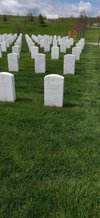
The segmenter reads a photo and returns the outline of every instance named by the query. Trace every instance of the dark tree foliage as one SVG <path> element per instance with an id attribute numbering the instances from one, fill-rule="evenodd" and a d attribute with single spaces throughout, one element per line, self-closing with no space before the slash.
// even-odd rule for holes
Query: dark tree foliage
<path id="1" fill-rule="evenodd" d="M 7 15 L 4 14 L 3 16 L 3 20 L 5 23 L 8 19 Z"/>
<path id="2" fill-rule="evenodd" d="M 39 18 L 39 22 L 41 25 L 45 23 L 44 20 L 44 18 L 40 13 Z"/>

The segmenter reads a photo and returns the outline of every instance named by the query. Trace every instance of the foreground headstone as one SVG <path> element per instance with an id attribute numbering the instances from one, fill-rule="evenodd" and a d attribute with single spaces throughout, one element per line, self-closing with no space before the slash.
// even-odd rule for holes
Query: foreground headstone
<path id="1" fill-rule="evenodd" d="M 64 74 L 74 74 L 75 72 L 75 55 L 69 54 L 67 55 L 65 55 L 64 58 Z"/>
<path id="2" fill-rule="evenodd" d="M 46 58 L 45 54 L 42 54 L 40 53 L 36 55 L 35 58 L 35 73 L 45 73 L 46 71 Z"/>
<path id="3" fill-rule="evenodd" d="M 13 74 L 7 72 L 4 72 L 0 73 L 0 101 L 9 101 L 14 102 L 16 99 L 15 87 L 14 76 Z"/>
<path id="4" fill-rule="evenodd" d="M 19 71 L 19 66 L 18 55 L 15 53 L 12 53 L 8 54 L 8 68 L 10 72 L 14 72 L 12 71 L 17 72 Z"/>
<path id="5" fill-rule="evenodd" d="M 47 106 L 51 106 L 62 107 L 63 105 L 64 88 L 64 77 L 59 75 L 54 74 L 50 74 L 52 75 L 45 76 L 44 81 L 44 105 Z"/>

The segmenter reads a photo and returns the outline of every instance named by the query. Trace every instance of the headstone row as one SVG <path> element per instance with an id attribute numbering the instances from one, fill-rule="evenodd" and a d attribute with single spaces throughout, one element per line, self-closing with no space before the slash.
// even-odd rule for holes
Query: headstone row
<path id="1" fill-rule="evenodd" d="M 7 48 L 9 48 L 12 43 L 16 40 L 17 36 L 17 34 L 11 35 L 13 34 L 4 34 L 0 36 L 0 48 L 1 52 L 7 52 Z"/>
<path id="2" fill-rule="evenodd" d="M 52 74 L 52 75 L 45 76 L 44 81 L 44 105 L 47 106 L 52 106 L 61 107 L 63 106 L 64 90 L 64 77 L 59 75 Z M 10 102 L 14 102 L 16 99 L 15 83 L 14 79 L 14 75 L 10 73 L 6 72 L 2 72 L 4 73 L 0 73 L 0 101 Z"/>
<path id="3" fill-rule="evenodd" d="M 22 43 L 22 35 L 21 33 L 15 42 L 13 47 L 12 48 L 12 53 L 10 53 L 7 55 L 8 65 L 8 70 L 11 72 L 18 72 L 19 70 L 19 60 L 21 51 Z"/>
<path id="4" fill-rule="evenodd" d="M 43 40 L 39 35 L 39 38 L 33 35 L 32 38 L 32 39 L 27 35 L 26 36 L 26 40 L 28 44 L 29 48 L 29 49 L 31 52 L 31 58 L 34 59 L 35 63 L 35 73 L 45 73 L 46 71 L 46 55 L 44 54 L 39 53 L 39 49 L 38 46 L 32 46 L 31 47 L 32 43 L 40 42 L 39 41 Z M 86 40 L 82 39 L 76 44 L 76 47 L 73 47 L 72 50 L 72 54 L 68 54 L 64 55 L 63 72 L 63 74 L 74 74 L 75 72 L 75 62 L 76 60 L 80 60 L 80 56 L 84 47 L 85 43 L 85 41 Z M 51 59 L 54 60 L 54 59 L 57 60 L 59 59 L 60 48 L 57 46 L 53 46 L 51 49 Z M 70 38 L 71 44 L 73 44 L 72 38 L 71 40 Z M 33 38 L 36 42 L 32 42 L 32 40 Z M 56 37 L 54 37 L 54 40 L 56 40 Z M 67 47 L 63 47 L 62 50 L 65 48 Z M 62 47 L 62 44 L 61 45 Z"/>
<path id="5" fill-rule="evenodd" d="M 44 49 L 44 52 L 50 52 L 51 48 L 51 47 L 55 47 L 54 48 L 59 46 L 60 48 L 60 52 L 62 53 L 66 53 L 66 49 L 71 47 L 74 43 L 74 39 L 72 38 L 66 37 L 68 36 L 64 37 L 59 36 L 53 35 L 55 36 L 43 35 L 45 36 L 41 35 L 37 35 L 39 36 L 33 35 L 32 34 L 32 38 L 35 44 L 36 43 L 37 43 L 39 47 Z"/>

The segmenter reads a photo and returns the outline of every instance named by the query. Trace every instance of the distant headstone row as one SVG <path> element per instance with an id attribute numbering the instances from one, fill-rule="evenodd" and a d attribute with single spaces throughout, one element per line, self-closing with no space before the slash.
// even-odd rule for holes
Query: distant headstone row
<path id="1" fill-rule="evenodd" d="M 36 36 L 37 35 L 32 35 L 32 38 L 28 35 L 26 33 L 25 37 L 28 45 L 29 51 L 30 52 L 31 52 L 31 58 L 36 58 L 34 57 L 36 56 L 32 55 L 33 53 L 36 54 L 39 52 L 39 51 L 40 50 L 35 48 L 43 48 L 45 53 L 47 52 L 51 52 L 51 59 L 59 59 L 59 53 L 66 53 L 66 49 L 71 47 L 74 43 L 74 39 L 73 38 L 65 37 L 58 36 L 58 38 L 56 35 L 52 36 L 44 35 L 45 36 L 40 35 Z M 36 52 L 34 51 L 36 50 Z"/>
<path id="2" fill-rule="evenodd" d="M 74 44 L 74 40 L 73 38 L 69 38 L 68 36 L 63 37 L 54 35 L 54 36 L 45 35 L 41 35 L 35 36 L 37 35 L 32 35 L 32 40 L 40 46 L 40 48 L 44 48 L 44 52 L 45 51 L 47 47 L 52 46 L 60 46 L 60 50 L 62 53 L 66 53 L 66 50 L 68 48 L 69 48 Z M 50 48 L 49 50 L 50 53 Z M 66 49 L 65 48 L 66 46 Z"/>
<path id="3" fill-rule="evenodd" d="M 8 70 L 11 72 L 18 72 L 19 70 L 19 60 L 21 51 L 22 43 L 22 35 L 21 33 L 14 44 L 14 46 L 12 48 L 12 53 L 9 53 L 8 56 Z"/>
<path id="4" fill-rule="evenodd" d="M 11 35 L 13 34 L 2 34 L 4 35 L 0 35 L 0 58 L 2 58 L 2 54 L 3 52 L 7 52 L 7 48 L 11 46 L 13 43 L 14 45 L 12 47 L 12 53 L 10 53 L 7 55 L 8 65 L 8 71 L 13 72 L 18 72 L 19 70 L 19 60 L 21 51 L 22 43 L 22 34 L 19 35 L 17 39 L 17 34 Z"/>
<path id="5" fill-rule="evenodd" d="M 9 48 L 13 43 L 16 39 L 17 38 L 17 34 L 12 35 L 14 34 L 3 34 L 1 35 L 0 36 L 0 55 L 1 53 L 0 57 L 2 57 L 2 52 L 7 52 L 7 48 Z"/>
<path id="6" fill-rule="evenodd" d="M 59 75 L 52 74 L 44 77 L 44 105 L 47 106 L 52 106 L 61 107 L 63 106 L 64 90 L 64 77 Z M 14 79 L 14 75 L 10 73 L 4 72 L 5 73 L 0 73 L 0 101 L 9 101 L 14 102 L 16 99 L 15 84 Z M 68 54 L 64 55 L 64 74 L 74 74 L 75 70 L 75 60 L 79 60 L 79 57 L 84 47 L 85 43 L 85 39 L 81 39 L 72 50 L 72 54 Z M 15 53 L 8 54 L 8 61 L 9 71 L 18 71 L 19 69 L 18 60 L 19 60 L 22 42 L 22 35 L 20 35 L 17 40 L 15 44 L 16 50 L 15 48 Z M 35 57 L 35 72 L 38 73 L 45 73 L 46 71 L 46 61 L 45 54 L 37 53 Z M 79 56 L 77 56 L 77 52 L 78 54 Z"/>
<path id="7" fill-rule="evenodd" d="M 39 53 L 39 49 L 42 48 L 44 48 L 44 52 L 51 52 L 51 59 L 54 60 L 59 60 L 60 51 L 62 53 L 66 53 L 67 49 L 73 46 L 74 42 L 73 38 L 69 38 L 68 36 L 64 37 L 53 35 L 55 36 L 51 36 L 45 35 L 44 36 L 40 35 L 36 36 L 37 35 L 32 35 L 32 37 L 26 34 L 25 36 L 26 40 L 29 50 L 31 57 L 35 61 L 34 68 L 35 73 L 45 73 L 46 71 L 46 54 Z M 7 42 L 10 45 L 14 44 L 12 47 L 12 53 L 10 53 L 7 55 L 8 63 L 8 71 L 11 72 L 18 72 L 19 70 L 19 61 L 21 52 L 22 42 L 22 34 L 19 35 L 17 39 L 17 34 L 12 35 L 12 34 L 6 35 L 8 34 L 2 34 L 4 35 L 0 35 L 0 41 L 2 50 L 1 48 L 0 51 L 0 57 L 2 57 L 3 45 L 3 44 L 7 46 Z M 74 74 L 75 72 L 75 62 L 76 60 L 80 60 L 80 56 L 84 47 L 85 43 L 85 39 L 83 37 L 82 40 L 81 38 L 77 44 L 76 42 L 76 46 L 72 48 L 72 54 L 66 54 L 64 55 L 63 70 L 63 74 Z"/>
<path id="8" fill-rule="evenodd" d="M 31 58 L 35 60 L 35 73 L 45 73 L 46 71 L 46 54 L 43 54 L 39 53 L 39 46 L 44 47 L 44 51 L 49 51 L 49 46 L 51 49 L 51 59 L 59 59 L 59 53 L 60 51 L 64 53 L 68 47 L 72 46 L 73 44 L 73 38 L 69 39 L 66 37 L 61 38 L 60 36 L 58 37 L 55 36 L 53 37 L 45 35 L 43 37 L 39 35 L 38 37 L 32 34 L 32 38 L 27 35 L 25 35 L 26 40 L 31 54 Z M 52 106 L 61 107 L 63 106 L 64 88 L 64 77 L 59 75 L 52 74 L 44 77 L 44 105 L 47 106 Z M 16 99 L 15 84 L 14 79 L 14 75 L 10 73 L 6 72 L 2 72 L 1 74 L 0 72 L 0 101 L 9 101 L 14 102 Z M 80 60 L 80 56 L 84 47 L 85 43 L 85 39 L 81 38 L 79 41 L 72 49 L 72 54 L 65 54 L 64 56 L 63 69 L 63 74 L 74 74 L 75 72 L 75 62 L 76 60 Z M 18 39 L 16 33 L 14 36 L 10 36 L 11 38 L 10 37 L 11 42 L 15 42 L 13 47 L 12 45 L 12 53 L 11 53 L 7 55 L 8 59 L 8 66 L 9 72 L 14 72 L 12 71 L 18 72 L 19 70 L 19 60 L 21 51 L 22 43 L 22 34 L 18 35 Z M 0 43 L 5 42 L 2 40 L 6 40 L 6 36 L 0 36 Z"/>
<path id="9" fill-rule="evenodd" d="M 60 52 L 62 53 L 66 53 L 66 49 L 71 47 L 74 43 L 74 42 L 73 38 L 63 37 L 62 38 L 59 36 L 50 36 L 46 35 L 42 36 L 41 35 L 35 36 L 37 35 L 32 35 L 32 39 L 29 35 L 26 34 L 25 36 L 28 47 L 31 54 L 31 58 L 34 59 L 35 63 L 35 73 L 45 73 L 46 71 L 46 54 L 43 54 L 39 53 L 39 47 L 42 48 L 44 48 L 44 52 L 50 52 L 51 49 L 51 59 L 54 60 L 58 60 Z M 76 42 L 76 46 L 72 48 L 72 54 L 66 54 L 64 55 L 63 74 L 74 74 L 75 72 L 75 61 L 76 61 L 80 60 L 80 56 L 85 45 L 85 40 L 83 37 L 82 40 L 81 38 L 77 44 Z"/>

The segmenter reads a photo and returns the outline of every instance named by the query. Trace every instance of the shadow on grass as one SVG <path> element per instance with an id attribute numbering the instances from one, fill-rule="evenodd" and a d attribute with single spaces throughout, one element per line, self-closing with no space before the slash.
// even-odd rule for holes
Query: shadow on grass
<path id="1" fill-rule="evenodd" d="M 29 68 L 27 69 L 20 69 L 19 73 L 20 71 L 20 73 L 23 72 L 32 72 Z M 22 75 L 21 74 L 21 76 L 22 76 Z"/>
<path id="2" fill-rule="evenodd" d="M 33 100 L 32 98 L 18 98 L 17 97 L 16 102 L 26 102 L 24 103 L 28 102 L 27 103 L 34 101 Z"/>
<path id="3" fill-rule="evenodd" d="M 79 105 L 75 103 L 69 103 L 65 102 L 63 106 L 68 108 L 72 108 L 80 106 Z"/>

